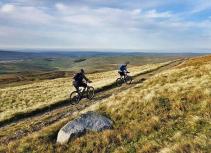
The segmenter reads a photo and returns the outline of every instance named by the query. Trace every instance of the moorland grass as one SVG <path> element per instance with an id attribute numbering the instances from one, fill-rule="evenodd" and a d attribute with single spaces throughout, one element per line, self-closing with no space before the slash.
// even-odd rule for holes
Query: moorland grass
<path id="1" fill-rule="evenodd" d="M 42 110 L 42 109 L 65 100 L 68 99 L 70 92 L 74 90 L 72 83 L 72 78 L 57 78 L 59 79 L 46 80 L 30 84 L 23 85 L 12 87 L 7 87 L 0 90 L 0 122 L 5 121 L 3 120 L 8 120 L 17 116 L 22 116 L 25 114 L 30 114 L 30 112 Z M 88 77 L 95 83 L 90 84 L 96 88 L 96 89 L 101 88 L 110 84 L 114 83 L 118 75 L 116 71 L 109 71 L 105 72 L 89 74 L 88 73 Z M 131 67 L 130 70 L 132 73 L 132 75 L 135 75 L 157 69 L 158 68 L 170 63 L 169 61 L 164 63 L 156 64 L 152 64 L 141 66 Z"/>
<path id="2" fill-rule="evenodd" d="M 196 65 L 188 66 L 184 64 L 180 68 L 176 68 L 159 74 L 146 81 L 144 84 L 139 84 L 133 88 L 114 95 L 100 103 L 95 104 L 79 113 L 83 113 L 89 111 L 96 111 L 111 118 L 115 123 L 113 129 L 100 132 L 87 132 L 87 134 L 78 138 L 72 140 L 66 145 L 59 145 L 55 143 L 57 132 L 67 121 L 72 119 L 79 114 L 62 120 L 38 132 L 17 141 L 11 143 L 1 148 L 3 151 L 14 152 L 72 152 L 76 153 L 83 152 L 112 152 L 119 153 L 134 152 L 147 153 L 154 152 L 169 153 L 173 152 L 208 153 L 211 151 L 210 144 L 211 146 L 211 100 L 211 62 L 205 62 L 202 61 Z"/>

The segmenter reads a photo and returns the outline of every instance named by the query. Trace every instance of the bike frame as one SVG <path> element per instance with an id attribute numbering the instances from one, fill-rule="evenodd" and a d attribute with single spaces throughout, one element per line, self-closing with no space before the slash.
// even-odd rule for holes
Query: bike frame
<path id="1" fill-rule="evenodd" d="M 79 92 L 80 96 L 83 96 L 85 91 L 87 90 L 87 86 L 86 88 L 82 87 L 79 87 Z M 80 88 L 81 88 L 81 89 L 80 90 Z"/>
<path id="2" fill-rule="evenodd" d="M 128 77 L 128 72 L 123 73 L 126 75 L 122 76 L 120 74 L 120 78 L 124 80 Z"/>
<path id="3" fill-rule="evenodd" d="M 77 103 L 82 99 L 86 97 L 87 98 L 91 100 L 94 96 L 94 92 L 93 95 L 90 96 L 90 92 L 88 92 L 89 90 L 93 88 L 93 92 L 94 91 L 94 87 L 86 85 L 88 86 L 85 87 L 81 86 L 81 88 L 80 86 L 77 92 L 77 90 L 72 92 L 70 95 L 70 98 L 73 98 L 72 95 L 72 94 L 77 93 L 77 95 L 76 95 L 78 99 L 77 102 Z M 73 99 L 69 99 L 71 100 Z"/>
<path id="4" fill-rule="evenodd" d="M 88 90 L 89 87 L 88 84 L 86 88 L 83 87 L 79 87 L 79 91 L 81 93 L 79 93 L 81 97 L 83 97 L 85 92 Z M 81 91 L 80 89 L 81 88 Z"/>

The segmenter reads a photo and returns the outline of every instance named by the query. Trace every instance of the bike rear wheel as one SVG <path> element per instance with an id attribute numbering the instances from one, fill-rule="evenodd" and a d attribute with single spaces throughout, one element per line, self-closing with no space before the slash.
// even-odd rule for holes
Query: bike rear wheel
<path id="1" fill-rule="evenodd" d="M 116 84 L 119 88 L 124 82 L 122 78 L 118 78 L 116 81 Z"/>
<path id="2" fill-rule="evenodd" d="M 77 91 L 73 91 L 70 95 L 70 101 L 72 104 L 76 104 L 79 103 L 79 102 L 81 98 Z"/>
<path id="3" fill-rule="evenodd" d="M 90 100 L 92 100 L 95 94 L 95 90 L 94 87 L 88 87 L 87 92 L 87 98 Z"/>
<path id="4" fill-rule="evenodd" d="M 125 79 L 126 84 L 131 84 L 132 82 L 132 77 L 131 76 L 127 76 Z"/>

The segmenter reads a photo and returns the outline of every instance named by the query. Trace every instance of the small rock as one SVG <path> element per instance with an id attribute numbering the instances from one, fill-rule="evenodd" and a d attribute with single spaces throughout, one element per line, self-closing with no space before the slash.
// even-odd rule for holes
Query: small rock
<path id="1" fill-rule="evenodd" d="M 112 126 L 113 122 L 109 119 L 108 118 L 98 114 L 95 112 L 88 112 L 85 114 L 83 114 L 78 118 L 73 121 L 68 122 L 63 128 L 61 128 L 58 134 L 57 139 L 57 143 L 64 144 L 68 142 L 70 138 L 74 137 L 78 137 L 83 134 L 84 134 L 86 130 L 95 131 L 101 131 L 103 130 L 112 128 Z"/>

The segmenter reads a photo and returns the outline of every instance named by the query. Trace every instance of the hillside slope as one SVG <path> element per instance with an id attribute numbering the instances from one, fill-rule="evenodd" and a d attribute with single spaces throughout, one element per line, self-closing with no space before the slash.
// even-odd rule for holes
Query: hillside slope
<path id="1" fill-rule="evenodd" d="M 89 134 L 72 142 L 71 145 L 76 146 L 77 143 L 87 143 L 92 137 L 97 137 L 96 143 L 100 143 L 104 149 L 108 149 L 115 152 L 167 152 L 211 152 L 211 96 L 211 56 L 194 58 L 182 64 L 175 69 L 167 71 L 156 76 L 149 80 L 143 85 L 138 85 L 134 88 L 106 100 L 103 104 L 92 106 L 91 110 L 97 110 L 100 112 L 105 114 L 114 120 L 116 124 L 114 130 L 107 131 L 100 134 Z M 96 149 L 92 144 L 94 142 L 89 143 L 89 148 Z M 81 148 L 77 147 L 73 149 L 71 146 L 70 150 L 82 150 Z"/>
<path id="2" fill-rule="evenodd" d="M 96 103 L 78 114 L 74 116 L 70 116 L 68 120 L 63 120 L 58 123 L 15 142 L 11 143 L 4 148 L 0 148 L 3 152 L 5 149 L 9 152 L 33 152 L 31 151 L 40 152 L 114 152 L 118 153 L 131 152 L 160 152 L 164 153 L 177 152 L 210 152 L 211 138 L 211 83 L 211 61 L 209 60 L 210 56 L 192 59 L 180 65 L 176 68 L 160 73 L 146 81 L 142 84 L 138 84 L 132 88 L 120 93 L 114 93 L 114 95 L 100 103 Z M 113 129 L 104 131 L 99 133 L 93 132 L 89 132 L 85 135 L 70 141 L 67 145 L 63 146 L 55 144 L 56 135 L 60 127 L 64 125 L 69 119 L 73 118 L 81 113 L 89 111 L 96 111 L 107 116 L 113 120 L 115 124 Z M 198 61 L 196 65 L 193 61 Z"/>
<path id="3" fill-rule="evenodd" d="M 61 101 L 69 98 L 69 93 L 75 89 L 72 85 L 72 78 L 59 78 L 57 79 L 49 80 L 45 80 L 29 84 L 12 87 L 7 87 L 0 90 L 0 122 L 11 118 L 21 114 L 30 112 L 44 107 L 48 107 L 49 105 L 57 103 Z M 115 69 L 115 71 L 110 71 L 98 73 L 88 74 L 88 78 L 93 81 L 92 85 L 96 89 L 113 83 L 118 78 L 118 74 Z M 136 75 L 140 73 L 151 71 L 168 64 L 169 62 L 154 64 L 149 64 L 142 66 L 135 66 L 130 68 L 131 72 L 131 75 Z"/>

